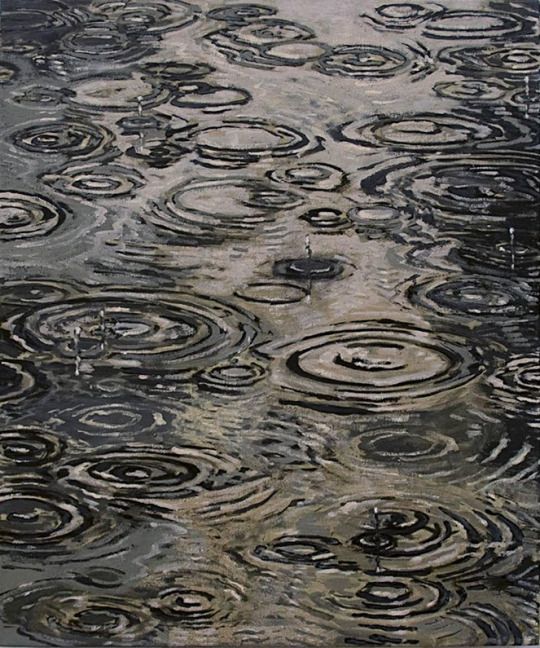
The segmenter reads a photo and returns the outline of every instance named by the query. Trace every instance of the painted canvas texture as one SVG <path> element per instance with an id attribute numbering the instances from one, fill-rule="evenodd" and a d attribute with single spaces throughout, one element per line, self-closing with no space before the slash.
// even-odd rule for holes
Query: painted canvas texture
<path id="1" fill-rule="evenodd" d="M 0 0 L 0 647 L 83 646 L 247 648 L 362 646 L 476 647 L 538 644 L 537 491 L 540 374 L 538 344 L 538 4 L 533 0 L 456 0 L 404 2 L 369 0 L 263 0 L 259 3 L 205 0 Z"/>

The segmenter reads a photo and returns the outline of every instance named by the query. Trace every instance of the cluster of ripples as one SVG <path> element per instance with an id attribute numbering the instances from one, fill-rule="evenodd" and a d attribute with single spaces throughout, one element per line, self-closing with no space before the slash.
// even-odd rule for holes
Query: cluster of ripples
<path id="1" fill-rule="evenodd" d="M 429 646 L 532 645 L 538 638 L 538 573 L 533 563 L 537 504 L 540 363 L 538 352 L 538 88 L 537 7 L 529 0 L 456 3 L 412 2 L 309 3 L 164 0 L 5 0 L 1 2 L 0 85 L 2 183 L 0 194 L 0 644 L 72 646 Z"/>

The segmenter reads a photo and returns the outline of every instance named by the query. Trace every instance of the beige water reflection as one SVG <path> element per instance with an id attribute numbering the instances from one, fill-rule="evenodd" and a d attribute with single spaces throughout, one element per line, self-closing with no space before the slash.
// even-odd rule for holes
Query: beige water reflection
<path id="1" fill-rule="evenodd" d="M 0 585 L 1 645 L 332 646 L 414 645 L 429 646 L 533 645 L 538 641 L 535 553 L 538 404 L 536 211 L 539 197 L 535 125 L 538 103 L 537 9 L 533 2 L 403 3 L 269 0 L 263 4 L 169 0 L 86 1 L 4 0 L 1 10 L 2 184 L 0 191 L 0 544 L 3 552 Z"/>

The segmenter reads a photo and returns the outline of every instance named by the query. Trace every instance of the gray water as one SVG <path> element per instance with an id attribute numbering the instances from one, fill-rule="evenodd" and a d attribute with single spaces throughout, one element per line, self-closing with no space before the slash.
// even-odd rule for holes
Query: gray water
<path id="1" fill-rule="evenodd" d="M 536 644 L 538 578 L 534 562 L 537 523 L 538 393 L 537 307 L 538 99 L 537 3 L 530 1 L 417 3 L 270 1 L 260 5 L 202 0 L 196 5 L 178 0 L 1 0 L 0 379 L 0 442 L 1 646 L 293 646 L 376 645 L 467 646 Z"/>

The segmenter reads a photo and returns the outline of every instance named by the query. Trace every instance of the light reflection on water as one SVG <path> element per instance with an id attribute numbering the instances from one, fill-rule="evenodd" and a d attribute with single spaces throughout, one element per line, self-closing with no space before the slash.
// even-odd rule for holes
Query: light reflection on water
<path id="1" fill-rule="evenodd" d="M 263 4 L 202 1 L 3 0 L 1 68 L 3 184 L 0 188 L 0 512 L 2 645 L 201 645 L 511 645 L 536 643 L 538 578 L 533 561 L 537 507 L 538 405 L 536 214 L 539 196 L 535 126 L 538 74 L 534 2 L 421 3 L 341 2 L 338 8 L 319 2 L 271 0 Z"/>

